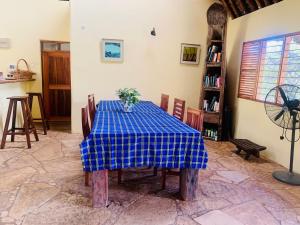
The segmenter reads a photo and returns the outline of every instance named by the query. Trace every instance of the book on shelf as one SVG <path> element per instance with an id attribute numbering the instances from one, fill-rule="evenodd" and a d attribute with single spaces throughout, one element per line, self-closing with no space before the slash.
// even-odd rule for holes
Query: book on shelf
<path id="1" fill-rule="evenodd" d="M 215 100 L 218 98 L 214 96 L 210 102 L 209 101 L 205 99 L 203 102 L 203 110 L 209 112 L 219 112 L 219 102 Z"/>
<path id="2" fill-rule="evenodd" d="M 204 129 L 203 134 L 204 137 L 210 138 L 214 140 L 217 140 L 218 138 L 218 131 L 215 129 Z"/>
<path id="3" fill-rule="evenodd" d="M 219 52 L 217 55 L 217 57 L 216 62 L 219 63 L 221 62 L 222 53 Z"/>
<path id="4" fill-rule="evenodd" d="M 221 61 L 222 53 L 220 51 L 218 46 L 214 45 L 213 45 L 209 47 L 207 57 L 207 62 L 210 63 L 220 63 Z"/>
<path id="5" fill-rule="evenodd" d="M 221 85 L 220 80 L 221 79 L 219 75 L 215 75 L 211 76 L 210 75 L 206 75 L 204 78 L 204 87 L 207 87 L 220 88 Z"/>

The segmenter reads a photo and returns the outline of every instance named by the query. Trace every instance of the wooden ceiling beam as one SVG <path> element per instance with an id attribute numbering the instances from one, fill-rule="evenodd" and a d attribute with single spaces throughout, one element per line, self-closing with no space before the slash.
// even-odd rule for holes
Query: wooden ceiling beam
<path id="1" fill-rule="evenodd" d="M 247 2 L 249 9 L 250 7 L 251 12 L 256 11 L 258 8 L 259 10 L 259 8 L 256 2 L 254 1 L 256 0 L 248 0 Z"/>
<path id="2" fill-rule="evenodd" d="M 266 6 L 265 5 L 263 1 L 264 0 L 255 0 L 255 1 L 258 6 L 258 8 L 262 8 Z"/>
<path id="3" fill-rule="evenodd" d="M 245 2 L 247 1 L 240 0 L 240 7 L 242 10 L 244 15 L 249 13 L 252 12 L 247 3 Z"/>
<path id="4" fill-rule="evenodd" d="M 221 2 L 227 10 L 228 11 L 229 11 L 233 19 L 235 19 L 237 16 L 234 11 L 230 5 L 227 0 L 220 0 Z"/>
<path id="5" fill-rule="evenodd" d="M 231 6 L 237 16 L 235 17 L 239 17 L 243 15 L 240 11 L 236 3 L 236 0 L 227 0 L 228 2 Z"/>
<path id="6" fill-rule="evenodd" d="M 281 0 L 219 0 L 225 7 L 230 13 L 233 18 L 234 19 L 238 17 L 242 16 L 257 10 L 276 3 L 283 1 Z"/>
<path id="7" fill-rule="evenodd" d="M 273 0 L 263 0 L 265 5 L 265 6 L 269 6 L 269 5 L 273 4 L 272 1 Z"/>

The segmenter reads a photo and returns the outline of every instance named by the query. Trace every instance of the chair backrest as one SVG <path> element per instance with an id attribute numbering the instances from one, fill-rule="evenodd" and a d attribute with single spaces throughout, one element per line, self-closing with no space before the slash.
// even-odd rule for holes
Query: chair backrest
<path id="1" fill-rule="evenodd" d="M 163 94 L 162 93 L 161 98 L 160 108 L 167 112 L 168 112 L 169 97 L 169 95 Z"/>
<path id="2" fill-rule="evenodd" d="M 88 106 L 85 106 L 85 107 L 81 109 L 82 119 L 82 130 L 84 138 L 85 140 L 87 137 L 90 133 L 90 128 L 88 118 Z"/>
<path id="3" fill-rule="evenodd" d="M 89 96 L 88 94 L 88 104 L 89 114 L 91 126 L 92 126 L 95 116 L 96 110 L 95 101 L 94 94 L 90 94 Z"/>
<path id="4" fill-rule="evenodd" d="M 202 131 L 203 129 L 204 114 L 202 110 L 194 109 L 189 107 L 187 110 L 187 117 L 186 124 L 191 127 L 197 130 Z"/>
<path id="5" fill-rule="evenodd" d="M 174 102 L 173 115 L 175 117 L 182 121 L 183 121 L 185 109 L 185 102 L 186 101 L 175 98 Z"/>

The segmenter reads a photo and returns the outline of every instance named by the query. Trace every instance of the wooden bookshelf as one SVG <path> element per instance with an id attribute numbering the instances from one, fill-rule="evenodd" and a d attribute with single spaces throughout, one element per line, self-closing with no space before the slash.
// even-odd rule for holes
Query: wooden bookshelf
<path id="1" fill-rule="evenodd" d="M 204 72 L 202 82 L 203 80 L 202 87 L 200 97 L 199 108 L 204 111 L 204 120 L 202 136 L 206 139 L 218 141 L 221 140 L 223 130 L 222 130 L 224 107 L 224 96 L 225 86 L 226 66 L 226 23 L 223 25 L 219 25 L 209 26 L 207 39 L 206 64 Z M 218 60 L 214 60 L 215 58 L 219 59 L 214 54 L 221 54 L 221 59 L 218 63 Z"/>

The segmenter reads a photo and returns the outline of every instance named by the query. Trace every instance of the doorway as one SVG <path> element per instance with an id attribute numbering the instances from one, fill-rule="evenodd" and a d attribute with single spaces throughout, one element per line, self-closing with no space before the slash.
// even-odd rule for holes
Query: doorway
<path id="1" fill-rule="evenodd" d="M 43 94 L 45 106 L 45 113 L 47 118 L 50 122 L 54 122 L 71 121 L 71 87 L 70 64 L 70 42 L 45 41 L 41 41 L 42 67 L 43 89 Z"/>

